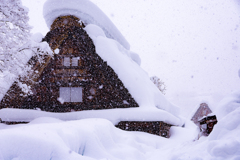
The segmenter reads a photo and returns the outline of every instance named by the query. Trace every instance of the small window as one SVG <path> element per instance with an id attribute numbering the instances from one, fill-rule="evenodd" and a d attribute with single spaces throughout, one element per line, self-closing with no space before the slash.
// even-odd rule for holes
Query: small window
<path id="1" fill-rule="evenodd" d="M 62 103 L 63 102 L 82 102 L 82 87 L 60 87 L 60 97 L 59 97 Z"/>
<path id="2" fill-rule="evenodd" d="M 64 57 L 64 63 L 63 61 L 64 64 L 62 65 L 66 66 L 70 66 L 70 57 Z"/>
<path id="3" fill-rule="evenodd" d="M 61 101 L 66 102 L 70 102 L 71 100 L 70 96 L 71 98 L 71 92 L 70 87 L 60 87 L 60 95 Z"/>
<path id="4" fill-rule="evenodd" d="M 71 66 L 79 66 L 79 57 L 64 57 L 63 65 L 66 66 L 70 67 Z"/>
<path id="5" fill-rule="evenodd" d="M 71 102 L 82 102 L 82 88 L 80 87 L 71 87 Z"/>
<path id="6" fill-rule="evenodd" d="M 72 60 L 72 66 L 78 66 L 78 63 L 79 57 L 73 57 Z"/>

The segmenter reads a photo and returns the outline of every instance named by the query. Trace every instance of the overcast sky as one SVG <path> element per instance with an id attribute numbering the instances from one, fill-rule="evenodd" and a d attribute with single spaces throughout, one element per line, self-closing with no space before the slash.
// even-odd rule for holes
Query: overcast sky
<path id="1" fill-rule="evenodd" d="M 196 0 L 192 1 L 186 0 L 90 0 L 103 10 L 129 42 L 131 46 L 131 50 L 139 54 L 142 60 L 142 67 L 148 72 L 150 76 L 155 75 L 162 79 L 167 84 L 167 97 L 173 97 L 184 92 L 194 94 L 210 94 L 221 93 L 228 94 L 240 88 L 240 80 L 238 76 L 238 71 L 240 67 L 240 4 L 238 0 Z M 30 24 L 34 27 L 32 33 L 41 32 L 44 36 L 48 31 L 42 15 L 42 7 L 45 0 L 22 0 L 24 5 L 29 8 Z"/>

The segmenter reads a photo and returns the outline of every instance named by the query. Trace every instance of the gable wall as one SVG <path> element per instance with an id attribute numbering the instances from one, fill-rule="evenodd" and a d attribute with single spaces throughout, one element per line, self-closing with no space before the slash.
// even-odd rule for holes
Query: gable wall
<path id="1" fill-rule="evenodd" d="M 208 115 L 209 114 L 213 112 L 211 110 L 206 103 L 202 103 L 201 105 L 200 103 L 200 106 L 194 115 L 191 120 L 196 124 L 199 126 L 200 125 L 198 121 L 199 119 L 203 117 Z"/>
<path id="2" fill-rule="evenodd" d="M 34 109 L 38 108 L 45 111 L 60 112 L 66 112 L 76 110 L 108 109 L 113 108 L 119 108 L 138 107 L 138 104 L 137 104 L 116 74 L 113 69 L 96 54 L 95 47 L 92 41 L 85 31 L 80 27 L 73 26 L 66 29 L 57 28 L 49 32 L 45 38 L 45 39 L 54 51 L 57 47 L 60 51 L 59 54 L 55 54 L 54 56 L 43 70 L 41 75 L 37 79 L 32 88 L 32 95 L 25 97 L 21 97 L 21 102 L 9 104 L 8 106 L 16 108 Z M 77 87 L 82 87 L 82 102 L 64 102 L 59 100 L 60 94 L 60 87 L 66 87 L 70 88 Z M 78 57 L 78 66 L 64 66 L 64 60 L 65 56 L 71 59 Z M 16 92 L 15 97 L 20 92 Z"/>

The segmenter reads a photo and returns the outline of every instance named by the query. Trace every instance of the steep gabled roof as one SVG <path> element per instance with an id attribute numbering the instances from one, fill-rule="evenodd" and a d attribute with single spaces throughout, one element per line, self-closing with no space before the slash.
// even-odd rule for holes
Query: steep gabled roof
<path id="1" fill-rule="evenodd" d="M 68 119 L 75 119 L 69 115 L 76 115 L 75 118 L 81 118 L 86 117 L 90 118 L 111 117 L 111 121 L 131 120 L 154 121 L 161 121 L 175 125 L 181 125 L 182 123 L 181 119 L 178 116 L 179 108 L 170 103 L 162 94 L 158 89 L 152 82 L 149 77 L 147 73 L 140 67 L 137 59 L 131 51 L 127 50 L 122 41 L 117 41 L 113 40 L 119 38 L 123 40 L 118 34 L 115 34 L 115 37 L 110 37 L 106 36 L 112 31 L 110 27 L 109 31 L 105 26 L 100 24 L 99 23 L 99 27 L 94 19 L 93 21 L 89 21 L 84 29 L 92 39 L 96 49 L 96 53 L 112 68 L 129 92 L 139 105 L 140 107 L 133 109 L 131 108 L 122 110 L 122 109 L 98 111 L 80 111 L 83 113 L 69 114 Z M 47 11 L 47 16 L 45 16 L 47 22 L 53 22 L 54 19 L 50 21 L 49 17 L 57 17 L 68 14 L 72 13 L 72 9 L 73 3 L 67 9 L 63 7 L 61 11 L 53 7 L 54 13 L 50 10 Z M 0 112 L 0 117 L 4 117 L 8 113 L 9 109 L 2 109 Z M 48 0 L 45 6 L 48 5 L 59 2 L 63 5 L 62 1 Z M 33 111 L 35 114 L 35 118 L 46 114 L 42 113 L 37 113 L 37 111 Z M 85 14 L 81 14 L 81 19 L 87 18 L 88 20 L 89 16 L 84 17 Z M 23 110 L 23 116 L 30 111 Z M 81 13 L 86 10 L 80 7 Z M 73 7 L 74 11 L 78 10 L 78 7 Z M 12 115 L 12 119 L 18 119 L 19 117 L 16 118 Z M 12 113 L 19 111 L 11 110 Z M 87 0 L 83 0 L 82 2 L 86 2 L 88 4 Z M 58 114 L 61 118 L 63 115 Z M 117 33 L 114 29 L 113 33 Z M 50 115 L 55 116 L 56 114 L 52 114 Z M 71 0 L 71 2 L 77 2 L 72 0 Z M 70 8 L 71 12 L 65 12 L 70 10 Z M 86 12 L 89 13 L 88 9 Z M 60 8 L 62 7 L 60 4 Z M 113 114 L 114 116 L 110 116 Z"/>
<path id="2" fill-rule="evenodd" d="M 200 106 L 198 106 L 191 118 L 191 120 L 195 122 L 196 123 L 198 123 L 198 120 L 202 119 L 203 117 L 209 115 L 211 112 L 212 114 L 212 111 L 208 105 L 207 103 L 201 103 Z"/>
<path id="3" fill-rule="evenodd" d="M 172 113 L 170 114 L 178 115 L 179 108 L 175 106 L 165 99 L 163 95 L 154 84 L 153 84 L 148 75 L 140 66 L 129 57 L 129 51 L 125 49 L 117 42 L 111 39 L 107 38 L 101 28 L 92 24 L 90 24 L 85 27 L 85 29 L 92 39 L 95 45 L 97 54 L 105 61 L 106 61 L 108 65 L 112 67 L 117 74 L 120 80 L 122 81 L 133 97 L 137 102 L 141 108 L 151 109 L 152 108 L 158 108 L 166 111 Z"/>
<path id="4" fill-rule="evenodd" d="M 151 107 L 155 108 L 159 108 L 169 112 L 177 116 L 179 112 L 179 108 L 173 105 L 168 101 L 165 98 L 162 94 L 152 82 L 147 74 L 138 64 L 133 61 L 135 55 L 127 49 L 130 48 L 126 46 L 125 39 L 115 26 L 103 12 L 94 4 L 88 0 L 73 0 L 65 1 L 51 0 L 47 0 L 44 6 L 44 18 L 50 28 L 55 19 L 62 16 L 71 15 L 78 17 L 86 25 L 85 29 L 93 40 L 95 45 L 97 54 L 115 71 L 120 79 L 140 106 L 140 107 L 147 108 Z"/>
<path id="5" fill-rule="evenodd" d="M 101 27 L 105 33 L 107 37 L 114 39 L 117 41 L 128 50 L 130 49 L 130 45 L 120 32 L 107 16 L 94 4 L 88 0 L 66 0 L 68 1 L 60 0 L 47 0 L 45 4 L 44 3 L 43 14 L 46 22 L 49 29 L 53 22 L 57 17 L 69 15 L 73 15 L 77 17 L 86 24 L 95 24 Z"/>

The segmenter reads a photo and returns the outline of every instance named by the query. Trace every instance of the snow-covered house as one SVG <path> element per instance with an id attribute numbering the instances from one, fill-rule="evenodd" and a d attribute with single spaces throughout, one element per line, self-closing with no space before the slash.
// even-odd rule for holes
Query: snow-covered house
<path id="1" fill-rule="evenodd" d="M 54 55 L 45 55 L 41 57 L 42 63 L 39 63 L 36 57 L 32 57 L 28 63 L 33 65 L 33 70 L 30 74 L 26 83 L 31 89 L 31 94 L 26 96 L 21 96 L 22 92 L 16 83 L 13 84 L 3 98 L 0 105 L 0 118 L 4 121 L 29 121 L 38 117 L 49 116 L 67 120 L 90 118 L 104 118 L 110 120 L 118 127 L 125 130 L 136 131 L 142 131 L 159 135 L 166 137 L 170 136 L 169 130 L 172 125 L 181 126 L 182 122 L 178 115 L 179 109 L 166 100 L 159 90 L 151 81 L 148 75 L 141 69 L 140 65 L 141 61 L 138 55 L 130 51 L 130 46 L 126 40 L 111 21 L 105 15 L 98 7 L 88 0 L 70 0 L 66 1 L 48 0 L 44 6 L 44 16 L 50 30 L 43 40 L 48 42 L 50 47 L 54 51 Z M 8 109 L 10 108 L 19 108 L 17 109 Z"/>

